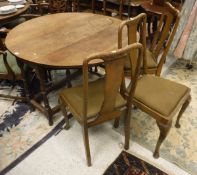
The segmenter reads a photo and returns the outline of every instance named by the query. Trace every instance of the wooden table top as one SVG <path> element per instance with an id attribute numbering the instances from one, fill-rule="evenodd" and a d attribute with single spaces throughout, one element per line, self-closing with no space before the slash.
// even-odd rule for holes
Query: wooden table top
<path id="1" fill-rule="evenodd" d="M 30 20 L 21 24 L 10 31 L 6 39 L 5 43 L 9 51 L 18 57 L 25 61 L 46 66 L 55 67 L 72 67 L 81 66 L 84 60 L 90 55 L 99 52 L 103 51 L 107 51 L 117 49 L 118 37 L 118 28 L 121 20 L 106 16 L 96 14 L 88 13 L 59 13 L 57 14 L 47 15 Z"/>
<path id="2" fill-rule="evenodd" d="M 13 13 L 5 15 L 0 15 L 0 21 L 1 23 L 5 23 L 10 21 L 16 18 L 22 14 L 26 11 L 27 11 L 27 10 L 29 7 L 30 6 L 29 3 L 24 4 L 25 6 L 23 8 L 17 9 L 17 11 Z M 10 5 L 8 1 L 0 1 L 0 7 L 8 5 Z"/>

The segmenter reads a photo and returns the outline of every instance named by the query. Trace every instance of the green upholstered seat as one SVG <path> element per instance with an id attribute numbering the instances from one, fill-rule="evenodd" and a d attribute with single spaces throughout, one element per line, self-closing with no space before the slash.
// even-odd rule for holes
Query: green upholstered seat
<path id="1" fill-rule="evenodd" d="M 157 68 L 157 64 L 154 57 L 153 53 L 147 49 L 146 50 L 146 55 L 147 67 L 150 68 Z M 131 67 L 130 63 L 129 58 L 128 58 L 125 63 L 125 68 L 126 70 L 130 70 L 131 68 Z M 143 66 L 143 63 L 142 64 Z"/>
<path id="2" fill-rule="evenodd" d="M 150 108 L 151 109 L 167 117 L 170 115 L 177 106 L 182 99 L 190 90 L 189 88 L 184 85 L 168 80 L 163 78 L 150 75 L 145 75 L 139 79 L 136 89 L 134 97 L 134 99 L 144 104 Z"/>
<path id="3" fill-rule="evenodd" d="M 104 79 L 99 79 L 99 80 L 89 83 L 88 92 L 88 100 L 87 117 L 89 118 L 93 117 L 100 112 L 102 104 L 103 104 L 104 96 Z M 74 115 L 80 119 L 83 115 L 83 86 L 78 86 L 76 87 L 68 88 L 61 91 L 60 94 L 61 99 L 67 104 L 70 110 Z M 124 106 L 127 103 L 119 93 L 117 94 L 115 106 L 117 108 Z"/>
<path id="4" fill-rule="evenodd" d="M 16 75 L 20 75 L 21 73 L 20 69 L 17 64 L 16 59 L 11 53 L 7 51 L 7 61 L 10 67 L 14 73 Z M 4 63 L 3 59 L 3 55 L 0 55 L 0 74 L 4 74 L 3 73 L 7 74 L 7 70 Z"/>

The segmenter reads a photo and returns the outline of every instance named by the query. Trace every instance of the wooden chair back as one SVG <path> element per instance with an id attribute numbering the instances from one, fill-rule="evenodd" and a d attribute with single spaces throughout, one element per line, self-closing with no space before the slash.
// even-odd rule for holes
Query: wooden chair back
<path id="1" fill-rule="evenodd" d="M 125 2 L 124 0 L 103 0 L 103 12 L 105 16 L 107 13 L 107 11 L 116 12 L 119 14 L 120 19 L 122 19 L 123 7 L 123 6 Z M 111 5 L 108 5 L 109 4 Z"/>
<path id="2" fill-rule="evenodd" d="M 73 12 L 74 11 L 80 11 L 81 9 L 80 10 L 81 7 L 86 8 L 93 10 L 94 13 L 95 8 L 94 10 L 95 6 L 95 0 L 73 0 L 74 8 Z"/>
<path id="3" fill-rule="evenodd" d="M 49 0 L 49 13 L 56 13 L 65 12 L 67 9 L 67 0 Z"/>
<path id="4" fill-rule="evenodd" d="M 89 125 L 93 125 L 101 123 L 107 120 L 112 120 L 110 119 L 116 118 L 120 116 L 120 111 L 114 109 L 116 98 L 124 82 L 124 63 L 128 56 L 132 50 L 139 50 L 139 57 L 137 61 L 137 68 L 135 72 L 135 77 L 133 80 L 131 91 L 129 93 L 129 97 L 128 102 L 131 99 L 134 93 L 136 82 L 139 72 L 139 70 L 142 58 L 142 52 L 143 54 L 142 48 L 143 48 L 141 44 L 139 43 L 134 43 L 136 44 L 129 45 L 119 50 L 114 51 L 110 52 L 106 52 L 98 54 L 91 56 L 85 60 L 84 59 L 83 66 L 83 89 L 84 95 L 83 110 L 84 122 L 87 122 L 87 117 L 86 119 L 87 114 L 88 100 L 88 72 L 90 63 L 95 61 L 99 59 L 103 61 L 105 72 L 104 94 L 104 97 L 102 106 L 99 115 L 95 120 L 90 122 Z"/>
<path id="5" fill-rule="evenodd" d="M 180 12 L 174 7 L 169 3 L 167 2 L 165 5 L 167 9 L 165 14 L 162 14 L 162 16 L 160 18 L 158 26 L 153 38 L 152 44 L 151 45 L 150 50 L 154 55 L 156 59 L 158 58 L 161 53 L 161 58 L 158 64 L 158 67 L 162 66 L 166 58 L 166 56 L 168 52 L 174 37 L 180 20 Z"/>
<path id="6" fill-rule="evenodd" d="M 44 15 L 49 13 L 52 14 L 57 13 L 66 12 L 68 7 L 68 0 L 44 0 L 46 1 L 42 0 L 35 0 L 33 4 L 30 5 L 32 10 L 31 14 L 32 13 L 35 14 L 35 13 L 40 15 Z"/>
<path id="7" fill-rule="evenodd" d="M 2 72 L 0 69 L 0 80 L 15 80 L 15 75 L 11 68 L 10 67 L 7 61 L 7 53 L 0 50 L 0 59 L 3 59 L 3 64 L 5 64 L 0 66 L 4 66 L 7 72 Z"/>
<path id="8" fill-rule="evenodd" d="M 8 53 L 3 41 L 2 42 L 2 38 L 0 38 L 0 59 L 3 59 L 1 60 L 0 61 L 1 62 L 0 69 L 0 80 L 9 80 L 14 81 L 19 80 L 23 80 L 23 78 L 21 74 L 17 75 L 19 74 L 16 75 L 12 68 L 12 66 L 15 64 L 13 63 L 17 64 L 15 58 L 13 57 L 14 60 L 11 61 L 11 66 L 10 63 L 8 60 Z M 2 95 L 0 92 L 0 97 L 7 98 L 9 98 L 17 100 L 25 100 L 25 97 L 18 96 L 14 96 L 10 94 L 5 94 L 5 91 Z"/>
<path id="9" fill-rule="evenodd" d="M 126 45 L 138 42 L 142 44 L 144 49 L 145 47 L 146 49 L 146 22 L 147 18 L 145 13 L 142 13 L 137 16 L 128 20 L 122 22 L 120 26 L 119 25 L 118 36 L 118 48 L 120 48 L 125 47 L 122 45 L 126 44 Z M 127 69 L 131 69 L 131 76 L 133 77 L 135 72 L 136 64 L 137 66 L 138 55 L 138 51 L 135 49 L 130 52 L 130 56 L 132 59 L 132 65 L 130 65 L 130 61 L 128 58 L 125 63 L 125 68 Z M 143 62 L 144 70 L 146 70 L 146 52 L 143 52 Z M 126 28 L 126 35 L 128 35 L 128 39 L 127 43 L 123 43 L 123 37 L 125 33 L 125 26 Z"/>
<path id="10" fill-rule="evenodd" d="M 2 68 L 4 66 L 7 71 L 8 72 L 4 72 L 3 70 L 3 73 L 0 69 L 0 79 L 2 80 L 6 80 L 6 79 L 10 80 L 14 80 L 15 76 L 14 72 L 12 70 L 7 61 L 7 55 L 6 48 L 2 40 L 2 38 L 0 38 L 0 59 L 4 59 L 2 61 L 4 65 L 1 65 Z"/>

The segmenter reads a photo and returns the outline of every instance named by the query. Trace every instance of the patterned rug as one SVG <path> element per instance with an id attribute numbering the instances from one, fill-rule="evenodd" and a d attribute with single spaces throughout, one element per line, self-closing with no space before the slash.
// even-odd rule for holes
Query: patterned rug
<path id="1" fill-rule="evenodd" d="M 65 122 L 64 121 L 62 113 L 60 112 L 54 115 L 54 125 L 49 127 L 47 118 L 43 114 L 37 110 L 30 112 L 30 108 L 27 104 L 20 102 L 16 102 L 13 106 L 13 100 L 11 100 L 0 98 L 0 174 L 5 174 L 23 160 L 36 149 L 40 146 L 52 136 L 58 134 Z M 16 86 L 14 89 L 10 88 L 10 83 L 4 82 L 0 82 L 0 93 L 10 94 L 15 95 L 19 95 L 24 92 L 22 92 L 20 86 Z M 51 92 L 48 96 L 51 107 L 54 107 L 58 102 L 58 91 L 54 91 L 56 92 Z M 61 79 L 65 76 L 65 71 L 53 71 L 52 74 L 54 80 L 57 81 Z M 81 84 L 82 81 L 82 77 L 79 77 L 73 81 L 72 84 L 73 85 Z M 33 89 L 39 88 L 36 85 L 37 81 L 32 84 Z M 91 74 L 91 80 L 99 77 Z"/>
<path id="2" fill-rule="evenodd" d="M 186 171 L 194 175 L 197 175 L 197 135 L 196 137 L 197 131 L 197 98 L 197 62 L 193 62 L 193 69 L 189 70 L 184 66 L 188 63 L 184 60 L 180 59 L 175 62 L 171 67 L 166 77 L 171 80 L 184 84 L 191 88 L 191 92 L 192 100 L 186 111 L 184 113 L 180 121 L 181 127 L 182 128 L 178 129 L 174 126 L 176 117 L 174 117 L 173 124 L 168 136 L 162 145 L 160 151 L 160 156 L 169 161 L 177 165 Z M 131 125 L 132 129 L 131 133 L 131 141 L 135 141 L 139 144 L 153 152 L 159 135 L 159 130 L 154 119 L 153 119 L 145 113 L 139 110 L 134 110 L 132 116 Z M 121 127 L 119 127 L 118 132 L 121 132 L 123 135 L 123 122 L 121 122 Z"/>
<path id="3" fill-rule="evenodd" d="M 43 114 L 36 110 L 35 112 L 30 112 L 29 107 L 27 104 L 21 102 L 17 102 L 13 105 L 11 100 L 1 98 L 0 101 L 0 174 L 4 174 L 24 159 L 33 151 L 44 142 L 53 135 L 60 130 L 64 123 L 60 113 L 57 113 L 54 118 L 54 124 L 52 127 L 48 125 L 48 120 Z M 15 87 L 11 93 L 10 87 L 4 84 L 0 86 L 1 88 L 0 93 L 5 93 L 20 94 L 20 87 Z M 55 99 L 56 93 L 50 94 L 50 102 L 52 103 L 52 107 L 56 103 L 57 99 Z"/>
<path id="4" fill-rule="evenodd" d="M 124 151 L 118 156 L 118 157 L 107 169 L 104 174 L 105 175 L 168 175 L 157 168 L 142 160 Z"/>

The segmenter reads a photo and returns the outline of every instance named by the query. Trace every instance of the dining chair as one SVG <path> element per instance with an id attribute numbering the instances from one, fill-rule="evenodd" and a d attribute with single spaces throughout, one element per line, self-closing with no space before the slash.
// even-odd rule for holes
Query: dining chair
<path id="1" fill-rule="evenodd" d="M 159 155 L 159 150 L 162 143 L 170 130 L 172 123 L 173 116 L 178 112 L 179 112 L 175 125 L 178 129 L 180 126 L 179 121 L 183 113 L 189 104 L 191 100 L 190 90 L 187 86 L 180 84 L 176 82 L 165 79 L 158 76 L 147 74 L 146 70 L 148 62 L 149 57 L 146 54 L 148 50 L 144 49 L 143 58 L 143 67 L 145 71 L 140 72 L 143 74 L 139 77 L 137 84 L 134 96 L 133 101 L 134 106 L 146 113 L 151 117 L 155 119 L 160 131 L 159 139 L 158 139 L 153 156 L 158 159 Z M 144 37 L 146 34 L 145 26 L 146 16 L 145 14 L 141 14 L 136 17 L 130 20 L 125 21 L 120 25 L 118 34 L 119 48 L 122 48 L 123 29 L 125 25 L 128 29 L 128 39 L 129 43 L 136 42 L 137 38 L 137 30 L 138 28 L 140 38 L 139 41 L 141 43 L 145 43 Z M 131 57 L 135 58 L 138 53 L 136 52 L 131 52 Z M 135 64 L 129 64 L 131 70 L 135 70 Z M 116 119 L 115 125 L 117 128 L 120 119 Z M 128 87 L 124 87 L 123 89 L 130 89 L 131 83 Z M 133 73 L 133 71 L 130 71 L 131 76 Z"/>
<path id="2" fill-rule="evenodd" d="M 34 3 L 30 4 L 31 9 L 33 12 L 34 13 L 36 12 L 38 14 L 42 16 L 42 15 L 58 13 L 65 12 L 69 10 L 69 6 L 71 6 L 71 0 L 35 0 Z"/>
<path id="3" fill-rule="evenodd" d="M 37 4 L 31 3 L 29 8 L 28 12 L 21 15 L 20 16 L 21 20 L 22 18 L 21 23 L 22 23 L 28 20 L 39 17 L 43 15 L 43 12 L 39 4 Z"/>
<path id="4" fill-rule="evenodd" d="M 49 0 L 49 13 L 53 14 L 54 13 L 66 12 L 68 7 L 68 0 Z"/>
<path id="5" fill-rule="evenodd" d="M 115 13 L 119 15 L 120 19 L 124 18 L 123 17 L 123 13 L 125 13 L 123 12 L 128 13 L 128 5 L 130 2 L 130 0 L 103 0 L 103 11 L 104 15 L 107 15 L 107 13 Z M 125 10 L 126 7 L 126 12 Z"/>
<path id="6" fill-rule="evenodd" d="M 137 42 L 137 33 L 135 32 L 139 31 L 140 35 L 139 36 L 139 42 L 142 43 L 142 44 L 145 49 L 144 57 L 144 61 L 146 62 L 143 66 L 142 71 L 146 71 L 146 73 L 153 74 L 160 76 L 163 65 L 165 63 L 166 57 L 174 37 L 179 23 L 180 17 L 180 12 L 169 3 L 167 2 L 165 5 L 167 12 L 159 17 L 159 22 L 156 30 L 150 44 L 148 43 L 147 42 L 147 37 L 148 39 L 150 34 L 151 33 L 147 32 L 147 20 L 147 15 L 145 18 L 144 13 L 143 13 L 129 20 L 124 21 L 120 27 L 121 28 L 119 32 L 120 32 L 121 35 L 123 29 L 126 27 L 128 28 L 128 44 L 130 44 L 134 42 Z M 130 71 L 130 66 L 128 62 L 125 65 L 125 71 Z M 121 43 L 119 40 L 119 48 L 121 48 Z M 139 21 L 144 15 L 143 20 Z M 140 25 L 144 27 L 141 29 Z"/>
<path id="7" fill-rule="evenodd" d="M 160 16 L 156 16 L 158 19 L 158 23 L 156 26 L 156 30 L 153 34 L 153 37 L 150 37 L 151 40 L 150 46 L 147 50 L 146 48 L 147 66 L 147 73 L 152 74 L 156 74 L 154 75 L 160 76 L 162 69 L 164 62 L 165 64 L 166 57 L 167 55 L 178 27 L 180 19 L 180 12 L 174 7 L 169 3 L 167 2 L 166 4 L 165 2 L 166 12 L 164 13 Z M 149 29 L 148 35 L 150 36 L 152 34 L 151 33 Z M 150 27 L 147 28 L 150 29 Z"/>
<path id="8" fill-rule="evenodd" d="M 0 40 L 0 80 L 7 80 L 12 81 L 13 86 L 11 87 L 14 87 L 16 81 L 23 80 L 23 77 L 21 73 L 21 70 L 18 65 L 16 61 L 16 58 L 8 51 L 7 50 L 1 37 Z M 7 98 L 9 98 L 17 100 L 25 100 L 25 97 L 18 96 L 7 94 L 7 95 L 3 93 L 4 94 L 0 94 L 0 97 Z"/>
<path id="9" fill-rule="evenodd" d="M 180 124 L 179 122 L 182 115 L 191 101 L 190 88 L 186 86 L 173 81 L 168 80 L 154 75 L 150 75 L 146 74 L 141 77 L 138 81 L 134 97 L 133 104 L 138 108 L 149 115 L 151 117 L 155 119 L 158 127 L 160 131 L 159 137 L 153 154 L 154 158 L 159 158 L 159 153 L 160 147 L 163 142 L 171 129 L 173 117 L 178 113 L 178 116 L 176 120 L 176 125 L 175 123 L 176 128 L 180 128 Z"/>
<path id="10" fill-rule="evenodd" d="M 74 9 L 73 11 L 75 11 L 73 12 L 78 11 L 78 13 L 81 9 L 81 7 L 91 9 L 93 13 L 94 11 L 95 13 L 95 6 L 96 0 L 72 0 Z"/>
<path id="11" fill-rule="evenodd" d="M 64 89 L 59 93 L 59 100 L 61 107 L 62 112 L 65 118 L 66 125 L 64 129 L 68 129 L 70 127 L 69 120 L 67 114 L 67 107 L 73 115 L 82 126 L 83 135 L 86 154 L 87 165 L 91 167 L 91 160 L 89 143 L 88 132 L 88 128 L 100 124 L 109 120 L 120 118 L 121 112 L 126 106 L 125 123 L 125 149 L 129 149 L 130 125 L 129 126 L 130 120 L 132 99 L 135 89 L 136 85 L 136 81 L 139 74 L 139 70 L 142 58 L 142 45 L 139 43 L 134 43 L 136 44 L 129 45 L 124 48 L 117 50 L 109 52 L 102 52 L 91 56 L 84 60 L 83 65 L 83 85 Z M 124 63 L 125 59 L 129 56 L 130 51 L 135 50 L 139 50 L 139 56 L 137 62 L 137 67 L 135 72 L 135 76 L 132 81 L 133 82 L 128 96 L 127 100 L 124 99 L 124 91 L 120 91 L 123 81 L 123 71 Z M 88 70 L 92 63 L 98 62 L 98 60 L 103 62 L 104 66 L 105 73 L 104 77 L 91 82 L 89 82 L 88 74 Z"/>

